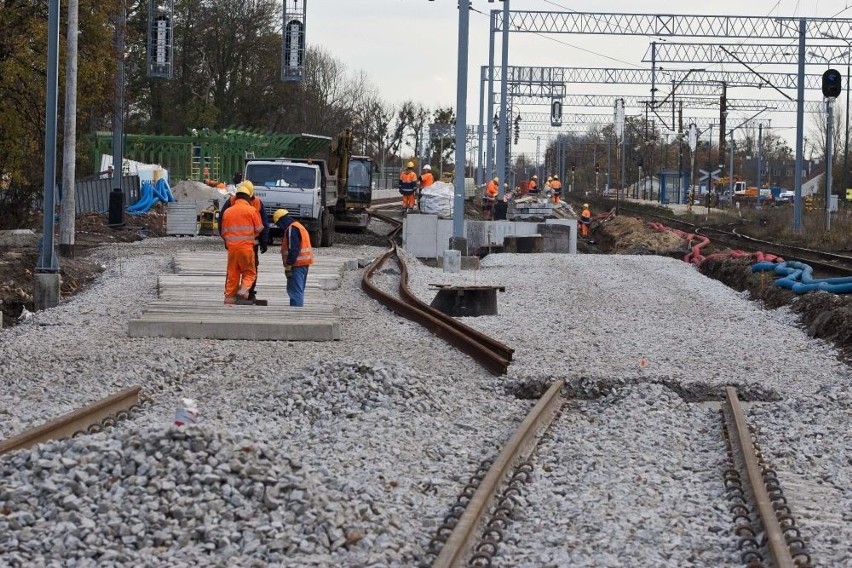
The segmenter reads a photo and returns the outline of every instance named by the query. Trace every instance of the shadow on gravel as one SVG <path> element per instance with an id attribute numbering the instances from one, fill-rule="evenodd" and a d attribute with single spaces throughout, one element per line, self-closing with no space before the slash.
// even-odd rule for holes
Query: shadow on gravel
<path id="1" fill-rule="evenodd" d="M 642 384 L 654 384 L 661 385 L 678 395 L 685 403 L 696 403 L 724 400 L 724 386 L 699 382 L 691 382 L 683 383 L 675 379 L 650 377 L 634 380 L 614 380 L 609 378 L 573 377 L 567 378 L 562 393 L 564 397 L 571 399 L 592 400 L 609 396 L 616 392 L 621 387 Z M 534 400 L 543 396 L 556 377 L 529 377 L 521 379 L 509 379 L 505 387 L 507 394 L 523 400 Z M 760 402 L 778 402 L 783 398 L 775 391 L 759 385 L 747 385 L 733 384 L 737 387 L 738 395 L 743 401 Z"/>

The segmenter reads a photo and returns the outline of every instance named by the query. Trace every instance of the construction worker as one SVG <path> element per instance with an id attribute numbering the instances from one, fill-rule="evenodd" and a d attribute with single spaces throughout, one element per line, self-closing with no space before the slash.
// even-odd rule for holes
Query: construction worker
<path id="1" fill-rule="evenodd" d="M 399 193 L 403 196 L 402 203 L 403 208 L 406 212 L 414 209 L 416 205 L 415 194 L 417 187 L 417 174 L 413 171 L 414 163 L 410 161 L 406 164 L 406 168 L 400 175 Z"/>
<path id="2" fill-rule="evenodd" d="M 251 189 L 250 185 L 241 184 L 237 189 L 234 204 L 225 211 L 221 217 L 220 231 L 228 252 L 228 259 L 224 298 L 224 304 L 250 304 L 249 293 L 256 279 L 257 272 L 254 248 L 255 239 L 264 231 L 264 226 L 259 213 L 250 203 Z"/>
<path id="3" fill-rule="evenodd" d="M 431 166 L 427 164 L 423 166 L 423 172 L 420 177 L 418 181 L 419 185 L 419 189 L 417 193 L 418 201 L 418 210 L 420 206 L 419 200 L 423 189 L 428 187 L 434 184 L 434 177 L 431 171 Z"/>
<path id="4" fill-rule="evenodd" d="M 493 219 L 493 213 L 499 192 L 499 179 L 496 175 L 493 179 L 486 184 L 485 192 L 482 198 L 482 209 L 483 219 L 488 220 Z"/>
<path id="5" fill-rule="evenodd" d="M 558 175 L 553 175 L 550 184 L 552 195 L 552 204 L 560 204 L 561 200 L 560 196 L 561 196 L 562 185 L 559 179 Z"/>
<path id="6" fill-rule="evenodd" d="M 244 180 L 237 185 L 237 193 L 240 187 L 246 187 L 250 196 L 249 202 L 259 213 L 264 228 L 257 241 L 253 246 L 255 261 L 255 268 L 259 267 L 259 253 L 262 254 L 268 250 L 269 237 L 268 218 L 262 200 L 258 197 L 254 195 L 254 187 L 252 182 L 248 180 Z M 219 229 L 221 235 L 222 227 L 222 220 L 225 212 L 229 207 L 233 206 L 236 200 L 236 193 L 227 199 L 219 213 Z M 249 299 L 253 302 L 256 298 L 256 289 L 257 281 L 256 278 L 249 292 Z"/>
<path id="7" fill-rule="evenodd" d="M 591 219 L 591 214 L 590 209 L 588 203 L 584 203 L 579 222 L 580 224 L 580 228 L 581 236 L 588 237 L 589 235 Z"/>
<path id="8" fill-rule="evenodd" d="M 290 306 L 300 307 L 304 306 L 304 293 L 309 266 L 315 262 L 308 232 L 303 225 L 291 217 L 287 209 L 278 209 L 273 214 L 273 223 L 282 230 L 281 252 L 287 283 L 287 291 Z"/>
<path id="9" fill-rule="evenodd" d="M 528 186 L 528 193 L 534 195 L 532 196 L 537 196 L 539 192 L 537 175 L 533 175 L 530 180 Z"/>

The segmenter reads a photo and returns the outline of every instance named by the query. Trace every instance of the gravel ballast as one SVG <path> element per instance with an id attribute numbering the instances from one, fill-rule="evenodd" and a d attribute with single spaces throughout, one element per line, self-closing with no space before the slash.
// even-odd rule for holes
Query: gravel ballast
<path id="1" fill-rule="evenodd" d="M 127 550 L 114 551 L 155 565 L 272 563 L 272 552 L 284 554 L 284 565 L 413 565 L 422 558 L 430 537 L 481 460 L 495 456 L 534 402 L 511 394 L 536 395 L 555 378 L 566 378 L 565 395 L 584 400 L 565 411 L 547 453 L 552 472 L 537 471 L 516 529 L 521 536 L 527 521 L 544 531 L 535 508 L 549 488 L 557 487 L 574 506 L 565 516 L 586 512 L 595 500 L 606 500 L 608 515 L 588 518 L 584 531 L 570 537 L 573 523 L 539 540 L 539 549 L 525 551 L 518 536 L 503 552 L 508 565 L 550 558 L 559 565 L 566 539 L 580 539 L 595 528 L 605 534 L 624 535 L 622 545 L 592 541 L 575 548 L 579 565 L 596 558 L 604 565 L 629 565 L 636 552 L 629 543 L 656 543 L 677 526 L 682 545 L 657 546 L 658 556 L 647 555 L 649 566 L 735 565 L 729 519 L 719 511 L 723 480 L 712 477 L 724 458 L 716 415 L 697 402 L 721 399 L 724 384 L 736 384 L 745 399 L 759 400 L 762 426 L 788 433 L 762 442 L 765 451 L 786 439 L 797 439 L 796 455 L 816 455 L 812 441 L 829 422 L 796 420 L 790 410 L 808 399 L 835 422 L 848 425 L 849 373 L 827 344 L 806 337 L 787 310 L 767 311 L 677 260 L 645 256 L 493 255 L 484 259 L 480 271 L 449 274 L 409 261 L 409 287 L 428 304 L 434 296 L 430 283 L 506 286 L 498 296 L 499 315 L 464 320 L 516 349 L 508 377 L 494 378 L 470 359 L 420 327 L 387 311 L 360 291 L 361 270 L 347 272 L 340 290 L 326 292 L 327 301 L 341 308 L 342 341 L 325 343 L 182 340 L 127 337 L 127 324 L 156 294 L 156 274 L 170 271 L 173 251 L 220 249 L 216 237 L 189 240 L 161 239 L 112 246 L 97 253 L 108 270 L 89 290 L 54 309 L 36 314 L 30 323 L 0 332 L 0 436 L 11 435 L 129 385 L 139 384 L 154 398 L 152 408 L 114 431 L 88 438 L 93 456 L 107 456 L 112 445 L 169 439 L 175 408 L 185 396 L 199 401 L 198 435 L 231 448 L 244 442 L 263 448 L 271 468 L 304 481 L 306 499 L 293 527 L 258 536 L 256 550 L 230 538 L 223 547 L 198 535 L 186 552 L 146 545 L 147 531 Z M 829 431 L 847 441 L 831 443 L 816 460 L 820 476 L 839 482 L 849 479 L 850 463 L 830 454 L 850 445 L 840 426 Z M 8 544 L 26 529 L 35 543 L 64 534 L 51 523 L 12 527 L 0 552 L 26 553 Z M 16 462 L 15 489 L 48 500 L 52 489 L 38 486 L 28 465 Z M 319 255 L 373 259 L 384 251 L 380 247 L 352 244 L 317 250 Z M 556 474 L 570 463 L 586 464 L 594 489 Z M 95 558 L 111 541 L 88 545 L 84 538 L 73 554 L 38 558 Z M 780 449 L 779 478 L 786 468 L 797 475 L 810 475 Z M 129 493 L 125 505 L 139 508 L 162 494 Z M 630 518 L 652 517 L 640 536 L 631 533 Z M 827 558 L 852 562 L 852 553 L 836 545 Z M 605 447 L 627 448 L 616 462 L 606 464 Z M 391 266 L 378 278 L 383 289 L 397 275 Z M 666 448 L 656 471 L 650 448 Z M 681 477 L 698 500 L 682 498 Z M 279 536 L 290 544 L 281 550 L 268 548 Z M 59 456 L 70 447 L 66 441 L 49 447 Z M 198 495 L 201 502 L 219 498 L 207 488 Z M 24 454 L 0 458 L 3 469 Z M 10 478 L 1 477 L 0 496 L 10 487 Z M 634 488 L 628 480 L 639 477 L 647 481 Z M 621 490 L 603 494 L 608 483 Z M 359 235 L 352 243 L 371 242 Z"/>

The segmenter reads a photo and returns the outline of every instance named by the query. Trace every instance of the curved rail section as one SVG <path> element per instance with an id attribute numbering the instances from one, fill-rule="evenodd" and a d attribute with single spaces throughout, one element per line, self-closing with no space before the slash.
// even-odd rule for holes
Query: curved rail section
<path id="1" fill-rule="evenodd" d="M 761 462 L 759 449 L 754 441 L 734 387 L 728 386 L 726 390 L 726 400 L 722 407 L 723 425 L 729 448 L 729 457 L 735 466 L 725 476 L 726 488 L 730 497 L 734 502 L 731 508 L 736 526 L 735 533 L 739 538 L 742 560 L 751 566 L 765 561 L 760 549 L 764 545 L 776 568 L 792 568 L 810 566 L 810 560 L 804 549 L 804 545 L 786 502 L 774 471 Z M 748 502 L 752 503 L 752 508 L 748 508 Z M 743 476 L 747 482 L 740 481 Z M 757 523 L 752 523 L 754 517 Z"/>
<path id="2" fill-rule="evenodd" d="M 0 442 L 0 455 L 13 451 L 27 448 L 49 440 L 69 438 L 81 433 L 100 431 L 112 421 L 128 417 L 131 409 L 139 404 L 140 386 L 132 386 L 82 408 L 71 412 L 46 423 Z"/>
<path id="3" fill-rule="evenodd" d="M 558 414 L 564 401 L 560 395 L 564 380 L 555 381 L 533 408 L 501 452 L 479 485 L 433 564 L 433 568 L 446 568 L 462 566 L 474 554 L 479 532 L 484 523 L 486 515 L 492 507 L 495 497 L 516 464 L 526 461 L 534 451 L 540 438 L 540 433 L 546 430 Z"/>
<path id="4" fill-rule="evenodd" d="M 512 359 L 513 350 L 504 344 L 466 325 L 421 301 L 409 290 L 407 267 L 398 253 L 396 245 L 393 240 L 402 226 L 398 220 L 371 211 L 372 216 L 394 225 L 395 229 L 389 234 L 390 248 L 366 270 L 362 279 L 362 288 L 368 296 L 378 301 L 396 313 L 427 328 L 452 346 L 469 355 L 493 374 L 498 375 L 505 374 Z M 387 294 L 372 283 L 372 275 L 384 264 L 393 257 L 400 267 L 401 274 L 399 288 L 400 298 Z"/>

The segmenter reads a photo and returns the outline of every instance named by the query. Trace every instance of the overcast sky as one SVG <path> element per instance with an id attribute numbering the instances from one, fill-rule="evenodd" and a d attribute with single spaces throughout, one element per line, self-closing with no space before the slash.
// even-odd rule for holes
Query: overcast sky
<path id="1" fill-rule="evenodd" d="M 307 4 L 307 39 L 309 44 L 322 46 L 351 70 L 364 70 L 387 101 L 397 103 L 411 99 L 430 107 L 456 106 L 458 23 L 457 0 L 310 0 Z M 742 0 L 720 0 L 704 3 L 688 2 L 674 3 L 669 0 L 606 0 L 588 1 L 548 0 L 512 0 L 511 10 L 577 11 L 582 12 L 712 14 L 764 16 L 852 17 L 848 1 Z M 540 66 L 650 68 L 642 59 L 654 37 L 633 37 L 515 33 L 510 35 L 509 66 Z M 500 1 L 472 0 L 469 40 L 468 124 L 478 124 L 480 67 L 488 63 L 488 11 L 503 8 Z M 647 95 L 650 87 L 580 84 L 568 85 L 568 93 L 587 94 Z M 777 113 L 771 116 L 773 128 L 793 145 L 795 113 Z M 761 90 L 741 88 L 728 93 L 729 98 L 776 98 L 780 96 L 765 88 Z M 763 65 L 762 70 L 795 73 L 795 66 L 780 67 Z M 730 71 L 748 71 L 740 65 L 721 65 L 714 68 Z M 564 112 L 607 113 L 607 109 L 569 109 Z M 806 100 L 821 100 L 819 91 L 806 91 Z M 521 150 L 530 152 L 534 142 L 521 143 Z M 822 72 L 824 66 L 809 66 L 808 73 Z M 495 65 L 500 63 L 500 46 L 498 37 Z M 671 41 L 688 42 L 690 38 L 671 38 Z M 741 43 L 741 40 L 723 39 L 723 43 Z M 712 38 L 697 38 L 697 42 L 712 42 Z M 810 128 L 810 118 L 806 118 L 806 134 Z M 628 109 L 627 114 L 638 113 L 639 109 Z M 708 115 L 694 110 L 696 116 Z"/>

